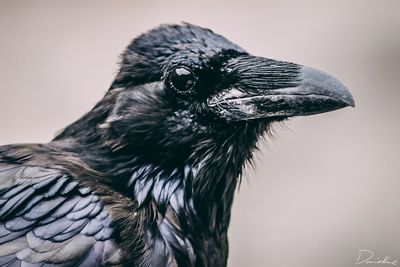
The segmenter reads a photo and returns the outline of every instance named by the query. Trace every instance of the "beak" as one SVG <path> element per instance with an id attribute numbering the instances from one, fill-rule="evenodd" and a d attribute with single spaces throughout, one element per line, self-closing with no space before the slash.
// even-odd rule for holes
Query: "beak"
<path id="1" fill-rule="evenodd" d="M 354 99 L 351 94 L 340 81 L 329 75 L 319 70 L 291 63 L 273 60 L 260 57 L 246 56 L 235 58 L 228 61 L 225 67 L 225 72 L 224 81 L 227 81 L 226 89 L 208 99 L 208 105 L 211 109 L 215 113 L 229 121 L 238 121 L 278 117 L 304 116 L 327 112 L 343 108 L 349 106 L 355 107 Z"/>

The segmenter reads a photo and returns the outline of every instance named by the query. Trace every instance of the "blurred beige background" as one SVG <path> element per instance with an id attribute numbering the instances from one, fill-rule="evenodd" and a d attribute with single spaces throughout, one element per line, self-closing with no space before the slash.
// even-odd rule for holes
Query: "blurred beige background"
<path id="1" fill-rule="evenodd" d="M 230 251 L 229 266 L 318 267 L 354 266 L 360 249 L 371 249 L 380 258 L 387 256 L 400 261 L 400 104 L 400 0 L 272 1 L 85 1 L 0 1 L 0 144 L 24 142 L 47 142 L 59 130 L 91 108 L 107 89 L 117 68 L 117 56 L 133 37 L 161 23 L 186 21 L 208 27 L 232 40 L 254 54 L 295 62 L 325 70 L 340 79 L 352 92 L 356 100 L 356 109 L 346 109 L 326 114 L 291 120 L 286 127 L 277 127 L 275 137 L 262 144 L 255 170 L 249 170 L 236 198 L 230 231 Z"/>

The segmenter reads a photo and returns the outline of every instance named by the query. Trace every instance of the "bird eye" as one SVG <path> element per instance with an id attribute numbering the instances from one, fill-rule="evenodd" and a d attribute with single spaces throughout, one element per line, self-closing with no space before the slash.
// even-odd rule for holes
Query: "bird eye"
<path id="1" fill-rule="evenodd" d="M 183 95 L 187 95 L 193 92 L 193 88 L 195 87 L 197 81 L 197 77 L 196 76 L 191 69 L 190 69 L 186 67 L 180 66 L 175 68 L 170 72 L 168 81 L 171 88 L 175 90 L 178 93 Z"/>

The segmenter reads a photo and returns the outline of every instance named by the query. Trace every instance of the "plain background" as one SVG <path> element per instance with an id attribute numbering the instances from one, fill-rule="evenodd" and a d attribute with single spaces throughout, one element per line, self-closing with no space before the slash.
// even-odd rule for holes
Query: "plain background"
<path id="1" fill-rule="evenodd" d="M 356 101 L 356 107 L 310 117 L 293 119 L 283 127 L 276 127 L 274 136 L 261 144 L 261 152 L 257 154 L 256 169 L 246 171 L 246 178 L 236 197 L 230 232 L 230 251 L 229 266 L 318 267 L 354 266 L 360 249 L 371 249 L 380 259 L 387 255 L 394 259 L 400 259 L 400 162 L 399 158 L 400 140 L 400 91 L 400 0 L 272 1 L 96 1 L 14 1 L 0 1 L 0 144 L 27 142 L 47 142 L 59 130 L 79 117 L 96 103 L 107 89 L 117 69 L 118 55 L 133 37 L 162 23 L 186 21 L 210 28 L 232 40 L 254 54 L 298 63 L 322 69 L 340 79 L 351 91 Z"/>

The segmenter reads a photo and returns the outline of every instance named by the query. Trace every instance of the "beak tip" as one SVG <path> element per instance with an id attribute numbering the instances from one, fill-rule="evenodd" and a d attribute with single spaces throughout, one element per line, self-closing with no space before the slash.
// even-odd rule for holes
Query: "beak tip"
<path id="1" fill-rule="evenodd" d="M 351 106 L 349 107 L 355 108 L 355 101 L 353 97 L 346 88 L 346 94 L 342 97 L 339 99 L 347 106 Z"/>
<path id="2" fill-rule="evenodd" d="M 353 98 L 351 99 L 352 101 L 348 103 L 350 107 L 351 106 L 353 108 L 355 108 L 355 102 Z"/>
<path id="3" fill-rule="evenodd" d="M 346 93 L 342 99 L 347 105 L 353 108 L 355 108 L 355 101 L 352 95 L 347 88 L 344 87 L 344 89 Z"/>
<path id="4" fill-rule="evenodd" d="M 322 71 L 312 68 L 303 66 L 302 73 L 301 77 L 304 84 L 310 89 L 322 95 L 330 96 L 340 102 L 344 105 L 343 107 L 349 106 L 355 108 L 355 102 L 353 97 L 350 92 L 340 81 L 326 73 Z"/>

